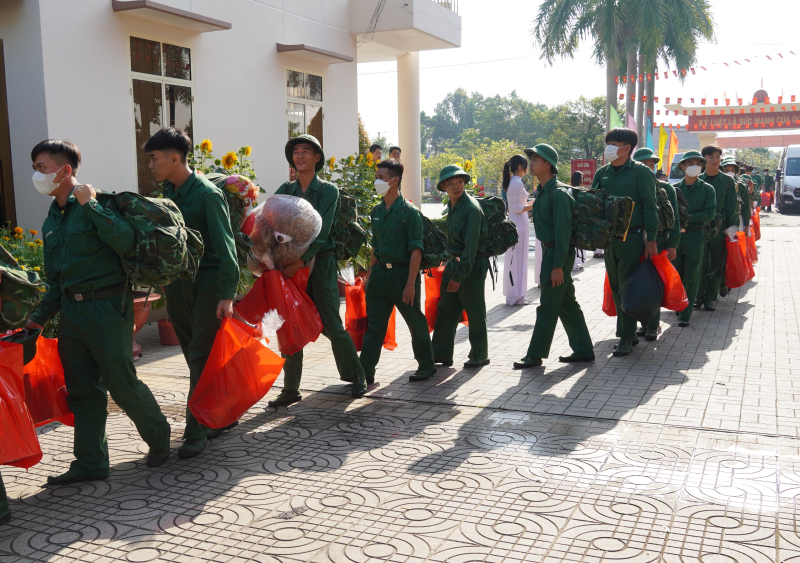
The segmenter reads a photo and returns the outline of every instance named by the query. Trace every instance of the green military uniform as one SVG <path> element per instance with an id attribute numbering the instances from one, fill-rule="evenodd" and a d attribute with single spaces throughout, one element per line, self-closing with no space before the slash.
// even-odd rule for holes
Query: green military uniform
<path id="1" fill-rule="evenodd" d="M 760 174 L 756 172 L 750 176 L 753 181 L 755 185 L 755 190 L 760 193 L 764 184 L 764 181 Z"/>
<path id="2" fill-rule="evenodd" d="M 432 339 L 433 352 L 437 362 L 452 363 L 453 359 L 455 334 L 463 312 L 466 311 L 469 324 L 470 360 L 481 362 L 488 360 L 488 338 L 485 301 L 485 279 L 489 266 L 488 257 L 484 255 L 488 236 L 488 226 L 479 202 L 465 190 L 455 204 L 449 200 L 447 217 L 448 233 L 448 248 L 452 256 L 445 267 L 440 288 L 441 297 L 438 306 L 438 314 Z M 447 179 L 459 176 L 470 177 L 456 165 L 451 165 L 441 170 L 439 186 Z M 447 287 L 451 279 L 461 284 L 457 292 L 449 292 Z"/>
<path id="3" fill-rule="evenodd" d="M 220 301 L 234 298 L 238 284 L 239 272 L 234 240 L 225 195 L 206 178 L 194 172 L 179 188 L 168 182 L 164 182 L 164 195 L 175 203 L 181 212 L 187 227 L 199 231 L 204 244 L 204 251 L 195 281 L 179 279 L 165 287 L 168 313 L 190 371 L 189 398 L 201 376 L 222 321 L 215 315 Z M 186 426 L 182 440 L 197 444 L 205 444 L 208 429 L 200 424 L 187 407 L 186 412 Z"/>
<path id="4" fill-rule="evenodd" d="M 737 199 L 737 190 L 735 181 L 720 170 L 718 174 L 711 179 L 705 172 L 700 175 L 699 179 L 712 186 L 715 191 L 716 211 L 722 218 L 722 223 L 717 235 L 707 241 L 704 250 L 703 267 L 701 271 L 701 282 L 697 300 L 702 300 L 708 310 L 713 310 L 719 295 L 720 286 L 724 283 L 724 277 L 726 262 L 725 230 L 731 226 L 738 228 Z"/>
<path id="5" fill-rule="evenodd" d="M 686 292 L 689 304 L 684 310 L 679 313 L 679 320 L 687 324 L 692 314 L 692 305 L 701 286 L 701 272 L 705 247 L 705 225 L 714 218 L 716 210 L 716 200 L 714 188 L 699 178 L 691 185 L 687 185 L 684 178 L 675 187 L 682 192 L 688 203 L 689 209 L 689 220 L 687 225 L 682 225 L 680 241 L 677 251 L 677 255 L 674 265 L 680 276 Z"/>
<path id="6" fill-rule="evenodd" d="M 133 250 L 134 228 L 93 199 L 82 207 L 71 194 L 62 210 L 54 199 L 42 229 L 44 241 L 44 267 L 48 291 L 31 317 L 32 322 L 42 325 L 61 311 L 58 332 L 58 349 L 64 369 L 68 404 L 75 418 L 73 451 L 76 458 L 68 471 L 75 476 L 106 478 L 109 474 L 109 460 L 105 428 L 107 416 L 107 392 L 134 423 L 143 440 L 154 450 L 168 449 L 170 427 L 149 388 L 137 378 L 132 355 L 133 321 L 133 297 L 118 255 Z"/>
<path id="7" fill-rule="evenodd" d="M 429 374 L 435 370 L 434 357 L 426 318 L 421 309 L 420 298 L 421 279 L 418 271 L 415 280 L 415 292 L 413 306 L 403 302 L 403 292 L 409 277 L 409 263 L 413 249 L 423 250 L 423 227 L 420 211 L 400 194 L 389 208 L 382 202 L 371 211 L 372 238 L 371 243 L 373 255 L 379 262 L 371 268 L 366 291 L 366 307 L 368 326 L 363 342 L 360 361 L 366 374 L 367 384 L 374 382 L 375 369 L 379 359 L 389 320 L 395 306 L 409 327 L 412 339 L 412 348 L 419 367 L 418 375 Z"/>
<path id="8" fill-rule="evenodd" d="M 2 480 L 2 476 L 0 476 L 0 524 L 7 522 L 10 518 L 11 513 L 8 499 L 6 491 Z"/>
<path id="9" fill-rule="evenodd" d="M 681 237 L 680 215 L 678 209 L 677 193 L 674 187 L 667 182 L 657 181 L 658 185 L 666 191 L 669 201 L 673 208 L 675 220 L 672 228 L 663 230 L 659 232 L 657 238 L 658 252 L 660 253 L 671 248 L 678 249 Z M 660 324 L 660 310 L 649 323 L 646 327 L 647 332 L 657 332 Z"/>
<path id="10" fill-rule="evenodd" d="M 774 191 L 775 181 L 773 176 L 768 173 L 766 174 L 765 174 L 763 178 L 764 184 L 764 188 L 769 191 Z"/>
<path id="11" fill-rule="evenodd" d="M 531 341 L 524 360 L 548 358 L 558 318 L 560 319 L 567 334 L 574 358 L 594 358 L 593 346 L 582 310 L 576 299 L 574 283 L 571 274 L 576 249 L 571 243 L 574 200 L 568 191 L 570 187 L 560 183 L 554 177 L 540 188 L 532 209 L 533 222 L 537 238 L 541 241 L 543 249 L 540 278 L 541 282 L 541 297 Z M 552 269 L 561 267 L 563 271 L 564 282 L 554 288 L 551 280 Z M 546 149 L 541 144 L 534 147 L 534 152 L 549 161 Z M 551 149 L 553 154 L 557 160 L 557 153 Z"/>
<path id="12" fill-rule="evenodd" d="M 605 190 L 615 196 L 630 197 L 634 203 L 631 221 L 626 240 L 612 240 L 604 254 L 605 263 L 611 289 L 618 314 L 616 336 L 624 340 L 630 340 L 634 344 L 638 342 L 636 334 L 636 320 L 624 313 L 621 306 L 620 290 L 624 282 L 636 269 L 645 250 L 644 233 L 649 241 L 656 241 L 659 227 L 658 208 L 655 189 L 656 180 L 652 170 L 640 163 L 633 160 L 629 160 L 619 168 L 609 164 L 600 168 L 595 174 L 591 188 Z"/>
<path id="13" fill-rule="evenodd" d="M 339 312 L 340 303 L 337 281 L 338 270 L 335 253 L 335 241 L 331 227 L 340 209 L 340 195 L 336 184 L 322 180 L 316 174 L 304 193 L 298 181 L 285 182 L 277 189 L 276 194 L 285 194 L 305 199 L 322 217 L 322 225 L 319 235 L 303 254 L 302 259 L 308 263 L 316 257 L 306 291 L 317 308 L 323 327 L 322 334 L 330 340 L 334 358 L 341 379 L 361 386 L 364 373 L 353 341 L 344 328 Z M 278 401 L 288 397 L 298 397 L 303 365 L 303 349 L 291 355 L 284 354 L 284 388 Z M 302 135 L 291 140 L 286 146 L 286 158 L 293 167 L 291 147 L 300 142 L 312 143 L 322 152 L 319 142 L 312 136 Z M 323 153 L 316 169 L 320 170 L 324 157 Z"/>

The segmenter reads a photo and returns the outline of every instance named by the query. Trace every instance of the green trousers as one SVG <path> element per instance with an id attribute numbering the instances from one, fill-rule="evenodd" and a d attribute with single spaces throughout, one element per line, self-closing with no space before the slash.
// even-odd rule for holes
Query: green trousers
<path id="1" fill-rule="evenodd" d="M 540 272 L 541 288 L 540 304 L 537 308 L 536 321 L 526 358 L 548 358 L 557 322 L 560 319 L 567 334 L 570 346 L 575 354 L 588 357 L 593 355 L 593 346 L 582 310 L 576 299 L 574 283 L 571 274 L 575 253 L 575 248 L 571 245 L 564 261 L 560 266 L 563 270 L 565 281 L 560 285 L 554 288 L 550 278 L 554 265 L 555 248 L 544 248 Z"/>
<path id="2" fill-rule="evenodd" d="M 438 360 L 453 361 L 455 335 L 464 310 L 466 311 L 469 324 L 469 339 L 471 347 L 469 359 L 480 361 L 488 359 L 488 337 L 485 300 L 485 279 L 489 266 L 488 258 L 476 258 L 471 272 L 463 279 L 457 292 L 448 292 L 447 288 L 450 278 L 446 269 L 440 288 L 441 296 L 438 306 L 438 314 L 432 338 L 433 356 Z"/>
<path id="3" fill-rule="evenodd" d="M 169 425 L 150 389 L 137 378 L 132 355 L 133 321 L 133 299 L 130 290 L 108 299 L 77 302 L 63 297 L 59 324 L 58 349 L 64 370 L 68 404 L 75 418 L 73 451 L 76 459 L 71 463 L 70 472 L 98 477 L 108 477 L 110 468 L 106 433 L 107 393 L 133 422 L 143 440 L 154 450 L 168 447 Z"/>
<path id="4" fill-rule="evenodd" d="M 421 309 L 421 300 L 420 295 L 421 279 L 418 272 L 415 282 L 415 293 L 413 305 L 407 305 L 402 300 L 404 289 L 408 280 L 409 266 L 390 269 L 377 265 L 371 269 L 366 290 L 366 309 L 368 321 L 368 327 L 363 341 L 360 361 L 368 379 L 374 378 L 375 370 L 380 358 L 382 347 L 390 317 L 395 306 L 408 326 L 412 339 L 412 349 L 420 370 L 429 371 L 435 368 L 433 352 L 426 318 Z"/>
<path id="5" fill-rule="evenodd" d="M 682 233 L 676 259 L 673 264 L 679 274 L 687 295 L 689 305 L 678 315 L 681 321 L 689 321 L 691 317 L 695 300 L 701 287 L 701 275 L 705 244 L 705 235 L 703 231 L 695 231 L 697 232 Z"/>
<path id="6" fill-rule="evenodd" d="M 0 519 L 6 515 L 10 512 L 10 508 L 8 499 L 6 491 L 2 480 L 2 476 L 0 474 Z"/>
<path id="7" fill-rule="evenodd" d="M 697 300 L 706 305 L 714 306 L 719 296 L 719 289 L 725 282 L 724 278 L 727 255 L 727 248 L 725 243 L 726 237 L 724 231 L 720 230 L 717 236 L 707 241 L 704 245 L 704 251 L 703 264 L 700 276 L 700 288 L 697 296 Z"/>
<path id="8" fill-rule="evenodd" d="M 659 329 L 660 323 L 661 311 L 659 310 L 650 322 L 645 326 L 646 330 L 655 332 Z M 667 239 L 660 237 L 657 240 L 657 246 L 659 254 L 664 251 L 668 249 L 667 244 Z"/>
<path id="9" fill-rule="evenodd" d="M 193 391 L 203 372 L 222 320 L 216 318 L 216 309 L 223 297 L 217 269 L 211 268 L 200 268 L 194 281 L 180 279 L 165 287 L 168 313 L 190 371 L 189 393 L 187 399 L 191 398 Z M 186 424 L 182 440 L 189 441 L 204 440 L 208 428 L 199 423 L 187 406 L 186 413 Z"/>
<path id="10" fill-rule="evenodd" d="M 340 301 L 337 282 L 337 267 L 335 257 L 330 256 L 316 260 L 308 282 L 307 293 L 317 308 L 323 327 L 322 334 L 330 340 L 334 358 L 340 378 L 345 381 L 354 381 L 363 371 L 354 343 L 344 327 L 339 313 Z M 284 391 L 299 391 L 303 365 L 303 349 L 293 354 L 281 354 L 285 358 L 284 371 Z"/>
<path id="11" fill-rule="evenodd" d="M 605 264 L 610 286 L 617 311 L 617 327 L 616 334 L 617 338 L 636 340 L 637 321 L 622 311 L 620 292 L 624 283 L 640 264 L 640 258 L 646 249 L 642 233 L 632 233 L 628 232 L 626 241 L 612 240 L 604 254 Z"/>

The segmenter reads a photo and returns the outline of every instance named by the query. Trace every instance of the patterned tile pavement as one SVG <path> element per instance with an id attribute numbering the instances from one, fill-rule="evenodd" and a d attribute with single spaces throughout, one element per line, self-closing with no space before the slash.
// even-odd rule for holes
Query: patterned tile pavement
<path id="1" fill-rule="evenodd" d="M 576 277 L 578 296 L 596 344 L 597 362 L 587 367 L 557 364 L 557 356 L 568 348 L 561 328 L 544 368 L 513 372 L 511 362 L 524 354 L 535 317 L 535 307 L 506 307 L 500 291 L 487 288 L 492 364 L 481 370 L 444 369 L 428 382 L 410 384 L 406 377 L 415 369 L 407 327 L 398 323 L 398 350 L 383 353 L 376 384 L 362 400 L 352 400 L 338 377 L 324 337 L 307 349 L 303 402 L 276 410 L 259 403 L 244 416 L 239 426 L 213 443 L 201 457 L 186 462 L 173 457 L 158 470 L 144 467 L 146 447 L 127 418 L 111 403 L 108 430 L 113 468 L 109 480 L 59 488 L 41 488 L 46 475 L 63 471 L 71 458 L 71 428 L 53 424 L 39 429 L 44 461 L 27 472 L 5 467 L 1 470 L 12 500 L 13 521 L 0 529 L 0 563 L 21 561 L 332 562 L 625 562 L 703 563 L 800 562 L 800 447 L 796 412 L 800 408 L 799 299 L 793 296 L 800 260 L 800 216 L 765 215 L 756 279 L 721 301 L 715 313 L 697 312 L 690 327 L 681 330 L 667 311 L 659 341 L 640 344 L 629 358 L 611 358 L 615 322 L 600 312 L 603 262 L 592 259 Z M 178 437 L 183 426 L 187 368 L 177 349 L 160 347 L 152 324 L 137 339 L 145 347 L 138 374 L 153 388 Z M 466 329 L 459 329 L 455 357 L 467 360 Z M 535 287 L 528 294 L 535 305 L 540 293 Z"/>

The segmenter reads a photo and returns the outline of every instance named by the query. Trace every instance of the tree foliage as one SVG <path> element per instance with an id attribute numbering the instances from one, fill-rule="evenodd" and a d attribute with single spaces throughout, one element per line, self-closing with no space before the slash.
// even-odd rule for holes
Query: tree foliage
<path id="1" fill-rule="evenodd" d="M 744 149 L 737 149 L 735 153 L 735 157 L 737 161 L 743 162 L 756 168 L 760 174 L 763 169 L 767 168 L 773 173 L 778 168 L 780 157 L 780 153 L 766 148 L 746 148 Z"/>

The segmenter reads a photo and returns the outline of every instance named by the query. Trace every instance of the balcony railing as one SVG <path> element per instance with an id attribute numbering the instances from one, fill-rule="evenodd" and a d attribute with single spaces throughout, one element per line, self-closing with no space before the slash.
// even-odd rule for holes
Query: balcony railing
<path id="1" fill-rule="evenodd" d="M 458 14 L 458 0 L 433 0 L 433 2 L 453 11 Z"/>

